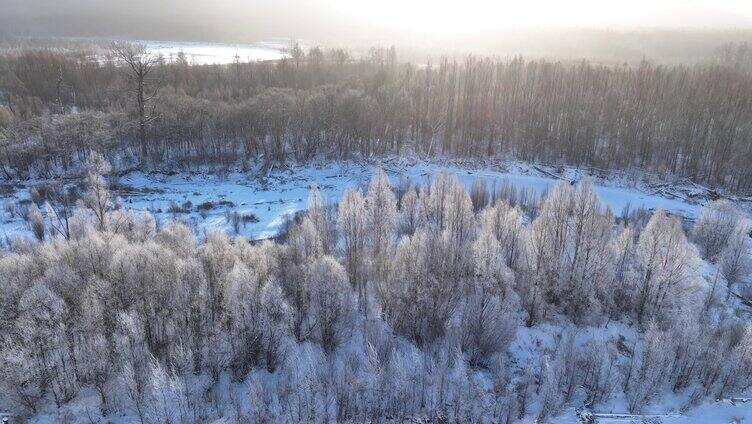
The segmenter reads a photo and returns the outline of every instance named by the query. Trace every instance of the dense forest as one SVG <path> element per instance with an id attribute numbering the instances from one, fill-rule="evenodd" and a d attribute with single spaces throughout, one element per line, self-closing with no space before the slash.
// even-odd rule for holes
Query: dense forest
<path id="1" fill-rule="evenodd" d="M 400 153 L 477 157 L 500 156 L 524 160 L 608 168 L 638 167 L 649 171 L 689 177 L 692 181 L 742 192 L 752 191 L 752 173 L 747 165 L 752 159 L 752 81 L 747 44 L 734 44 L 721 49 L 718 60 L 691 66 L 650 64 L 611 66 L 578 62 L 473 57 L 422 64 L 401 63 L 395 49 L 371 49 L 369 53 L 355 56 L 342 49 L 333 50 L 290 48 L 288 58 L 278 61 L 206 66 L 191 65 L 184 56 L 156 57 L 134 45 L 117 45 L 107 54 L 46 50 L 7 51 L 0 59 L 0 175 L 7 179 L 57 176 L 79 166 L 91 149 L 105 153 L 119 167 L 127 164 L 188 166 L 195 163 L 248 164 L 261 161 L 267 164 L 292 159 L 303 161 L 320 154 L 338 158 Z"/>
<path id="2" fill-rule="evenodd" d="M 752 328 L 729 308 L 733 285 L 750 272 L 745 242 L 750 222 L 727 201 L 709 203 L 688 233 L 677 218 L 662 212 L 635 211 L 617 221 L 586 179 L 575 186 L 562 182 L 540 201 L 523 202 L 512 188 L 492 192 L 480 179 L 468 192 L 454 177 L 440 173 L 426 186 L 391 186 L 385 174 L 378 170 L 366 189 L 348 188 L 338 205 L 326 204 L 314 184 L 310 192 L 308 213 L 291 222 L 284 241 L 252 243 L 217 232 L 199 238 L 178 221 L 159 225 L 149 213 L 118 209 L 108 188 L 109 165 L 99 154 L 91 154 L 87 164 L 86 192 L 65 225 L 41 199 L 28 215 L 38 241 L 19 239 L 0 254 L 3 295 L 0 299 L 0 404 L 24 416 L 43 413 L 60 422 L 100 422 L 107 417 L 145 423 L 240 422 L 510 422 L 525 417 L 548 422 L 570 404 L 591 409 L 618 398 L 635 414 L 663 393 L 684 394 L 687 408 L 706 400 L 734 396 L 752 386 Z M 703 276 L 704 258 L 717 267 L 712 279 Z M 532 336 L 554 333 L 543 345 Z"/>

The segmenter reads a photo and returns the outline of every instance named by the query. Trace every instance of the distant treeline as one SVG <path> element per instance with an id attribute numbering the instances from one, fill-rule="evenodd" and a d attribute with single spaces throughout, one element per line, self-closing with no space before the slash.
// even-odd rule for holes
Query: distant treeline
<path id="1" fill-rule="evenodd" d="M 141 83 L 141 102 L 134 68 L 113 56 L 30 51 L 8 54 L 0 58 L 0 174 L 10 178 L 60 172 L 92 148 L 144 163 L 173 163 L 305 160 L 318 153 L 338 157 L 409 152 L 425 155 L 456 155 L 472 157 L 508 155 L 519 159 L 611 168 L 640 167 L 650 171 L 685 176 L 698 182 L 745 192 L 752 190 L 752 144 L 752 77 L 739 54 L 746 54 L 746 46 L 736 44 L 723 51 L 729 61 L 689 66 L 660 66 L 645 62 L 635 66 L 606 66 L 587 63 L 560 63 L 519 59 L 497 60 L 469 57 L 463 61 L 446 60 L 419 66 L 400 62 L 394 49 L 376 49 L 356 59 L 343 50 L 291 49 L 290 58 L 281 61 L 192 67 L 183 56 L 156 59 L 137 49 L 130 59 L 153 66 Z"/>

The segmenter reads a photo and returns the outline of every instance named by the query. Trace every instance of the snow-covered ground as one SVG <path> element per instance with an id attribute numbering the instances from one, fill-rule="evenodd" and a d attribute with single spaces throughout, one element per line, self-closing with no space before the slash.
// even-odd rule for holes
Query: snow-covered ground
<path id="1" fill-rule="evenodd" d="M 673 424 L 737 424 L 746 423 L 752 420 L 752 401 L 744 402 L 733 402 L 729 400 L 721 400 L 713 402 L 706 402 L 683 413 L 677 412 L 666 412 L 665 398 L 661 398 L 661 412 L 632 415 L 619 411 L 596 413 L 595 416 L 598 424 L 631 424 L 640 423 Z M 568 408 L 564 413 L 550 421 L 559 424 L 581 424 L 582 422 L 574 409 Z M 658 404 L 653 409 L 658 409 Z"/>
<path id="2" fill-rule="evenodd" d="M 144 40 L 138 42 L 143 44 L 147 50 L 155 54 L 160 54 L 167 58 L 174 57 L 180 52 L 184 53 L 189 63 L 198 65 L 217 64 L 228 64 L 236 61 L 236 57 L 242 62 L 250 62 L 282 59 L 288 55 L 282 50 L 289 46 L 276 42 L 262 42 L 251 44 L 232 44 L 196 42 L 179 42 Z"/>
<path id="3" fill-rule="evenodd" d="M 709 401 L 689 409 L 683 413 L 678 411 L 683 405 L 682 401 L 686 401 L 686 397 L 666 395 L 657 397 L 660 403 L 651 406 L 651 411 L 641 415 L 633 415 L 624 412 L 626 407 L 603 411 L 602 409 L 593 414 L 598 424 L 634 424 L 638 423 L 661 424 L 740 424 L 750 422 L 752 418 L 752 401 L 735 401 L 731 399 L 726 399 L 715 401 Z M 568 408 L 561 414 L 550 421 L 559 424 L 581 424 L 582 422 L 575 408 Z M 670 402 L 676 400 L 675 405 Z"/>
<path id="4" fill-rule="evenodd" d="M 395 186 L 406 179 L 419 186 L 425 184 L 437 173 L 443 171 L 456 175 L 463 184 L 469 187 L 479 178 L 483 179 L 491 190 L 506 184 L 541 195 L 563 179 L 574 182 L 588 175 L 593 178 L 597 193 L 616 215 L 620 215 L 627 205 L 631 209 L 662 209 L 689 219 L 696 217 L 707 198 L 697 194 L 700 190 L 689 185 L 658 183 L 624 174 L 593 175 L 574 168 L 557 169 L 517 162 L 478 163 L 458 161 L 431 161 L 393 158 L 374 162 L 317 162 L 301 165 L 290 165 L 284 168 L 275 167 L 268 173 L 259 171 L 220 173 L 208 171 L 168 175 L 157 173 L 130 172 L 116 179 L 123 207 L 138 210 L 149 210 L 162 222 L 174 219 L 185 221 L 199 233 L 214 229 L 235 233 L 227 217 L 231 211 L 249 217 L 240 227 L 239 234 L 252 239 L 268 238 L 277 234 L 290 216 L 307 208 L 308 191 L 312 183 L 316 183 L 322 194 L 329 202 L 336 203 L 347 187 L 365 187 L 377 166 L 382 166 Z M 0 237 L 30 234 L 28 224 L 20 217 L 4 213 L 0 229 Z M 22 203 L 31 196 L 28 189 L 33 184 L 15 184 L 4 194 L 6 202 Z M 186 204 L 185 211 L 175 212 L 174 205 L 182 208 Z"/>

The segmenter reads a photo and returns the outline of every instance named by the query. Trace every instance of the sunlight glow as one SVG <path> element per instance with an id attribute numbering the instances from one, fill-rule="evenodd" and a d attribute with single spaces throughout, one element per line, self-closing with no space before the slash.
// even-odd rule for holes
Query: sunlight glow
<path id="1" fill-rule="evenodd" d="M 431 0 L 335 0 L 335 6 L 341 13 L 369 24 L 396 30 L 431 33 L 461 33 L 520 28 L 618 26 L 693 26 L 692 20 L 701 17 L 722 18 L 743 22 L 752 20 L 752 1 L 740 0 L 636 0 L 624 1 L 602 0 Z"/>

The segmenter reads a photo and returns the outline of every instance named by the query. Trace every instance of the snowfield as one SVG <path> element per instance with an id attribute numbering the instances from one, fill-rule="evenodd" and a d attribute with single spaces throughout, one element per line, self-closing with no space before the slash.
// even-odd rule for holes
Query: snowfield
<path id="1" fill-rule="evenodd" d="M 587 176 L 594 179 L 598 195 L 619 217 L 626 208 L 655 210 L 662 209 L 690 220 L 697 217 L 702 205 L 709 200 L 708 190 L 688 183 L 668 184 L 641 175 L 611 172 L 602 176 L 574 168 L 559 169 L 517 162 L 493 162 L 477 165 L 477 161 L 431 161 L 395 158 L 370 162 L 323 162 L 289 165 L 282 169 L 274 166 L 269 173 L 258 170 L 218 174 L 208 170 L 171 174 L 132 172 L 110 180 L 118 185 L 116 192 L 125 208 L 152 212 L 160 223 L 175 219 L 187 222 L 199 235 L 214 229 L 235 233 L 228 216 L 231 211 L 246 217 L 239 227 L 239 235 L 252 239 L 273 238 L 291 216 L 307 208 L 307 196 L 311 184 L 317 184 L 323 196 L 331 203 L 336 203 L 348 186 L 366 186 L 376 167 L 382 167 L 394 185 L 409 181 L 418 186 L 424 185 L 435 174 L 443 171 L 455 175 L 469 189 L 477 179 L 483 179 L 491 191 L 506 184 L 540 197 L 561 180 L 575 182 Z M 31 234 L 27 223 L 18 216 L 12 217 L 5 213 L 0 229 L 0 238 Z M 13 185 L 5 199 L 17 203 L 29 198 L 28 188 L 38 183 Z"/>
<path id="2" fill-rule="evenodd" d="M 138 42 L 144 45 L 147 50 L 154 54 L 162 55 L 167 58 L 173 57 L 182 51 L 189 63 L 199 65 L 224 64 L 230 64 L 238 59 L 243 62 L 278 60 L 288 56 L 282 51 L 287 46 L 280 42 L 262 42 L 251 44 L 234 44 L 195 42 L 174 42 L 146 40 Z"/>

